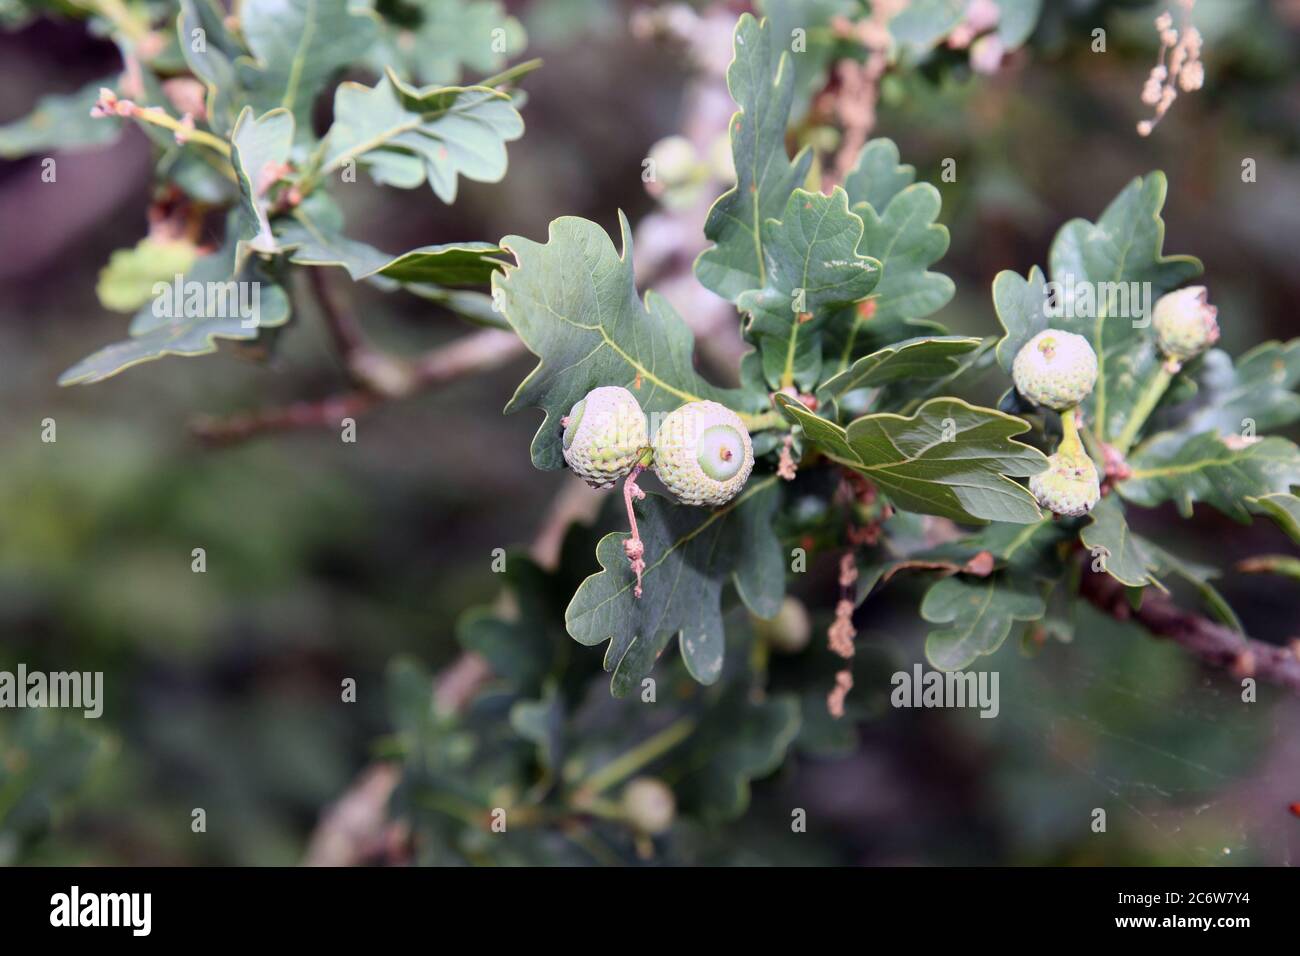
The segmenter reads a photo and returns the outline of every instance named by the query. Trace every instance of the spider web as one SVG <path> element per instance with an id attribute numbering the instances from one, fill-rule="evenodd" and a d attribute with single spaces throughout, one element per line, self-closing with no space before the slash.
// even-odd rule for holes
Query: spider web
<path id="1" fill-rule="evenodd" d="M 1204 865 L 1261 864 L 1290 865 L 1300 859 L 1300 820 L 1289 807 L 1300 800 L 1300 706 L 1287 691 L 1262 683 L 1255 685 L 1256 702 L 1246 702 L 1240 680 L 1202 668 L 1177 646 L 1085 609 L 1068 645 L 1053 640 L 1033 654 L 1009 645 L 974 668 L 998 671 L 1001 712 L 995 720 L 980 719 L 976 711 L 962 712 L 961 724 L 996 752 L 989 764 L 1000 820 L 1018 858 L 1056 852 L 1067 862 Z M 1105 831 L 1096 830 L 1096 810 L 1105 810 Z"/>

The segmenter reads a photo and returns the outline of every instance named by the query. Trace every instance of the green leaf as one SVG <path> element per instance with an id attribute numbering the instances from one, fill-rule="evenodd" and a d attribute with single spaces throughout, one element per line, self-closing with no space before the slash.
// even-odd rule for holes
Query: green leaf
<path id="1" fill-rule="evenodd" d="M 416 13 L 415 22 L 407 25 L 385 27 L 383 45 L 384 65 L 398 65 L 403 74 L 431 84 L 447 85 L 459 83 L 466 69 L 485 74 L 501 70 L 507 60 L 522 52 L 527 41 L 523 26 L 515 17 L 509 16 L 500 0 L 415 0 L 408 8 Z"/>
<path id="2" fill-rule="evenodd" d="M 886 137 L 869 140 L 863 147 L 854 166 L 845 177 L 843 187 L 848 194 L 851 207 L 865 202 L 876 211 L 885 210 L 896 196 L 915 182 L 915 167 L 900 162 L 900 153 L 895 143 Z"/>
<path id="3" fill-rule="evenodd" d="M 120 312 L 133 312 L 152 300 L 155 287 L 159 282 L 171 284 L 175 276 L 189 271 L 197 257 L 197 250 L 193 243 L 185 239 L 161 240 L 146 237 L 130 249 L 116 250 L 110 257 L 108 264 L 100 271 L 95 291 L 103 308 Z"/>
<path id="4" fill-rule="evenodd" d="M 1275 493 L 1247 500 L 1252 509 L 1268 514 L 1296 543 L 1300 545 L 1300 498 L 1288 493 Z"/>
<path id="5" fill-rule="evenodd" d="M 872 353 L 856 361 L 850 368 L 827 381 L 818 391 L 819 395 L 836 398 L 848 391 L 861 388 L 876 388 L 899 381 L 924 381 L 949 377 L 961 368 L 960 358 L 981 346 L 982 339 L 959 336 L 943 336 L 906 340 Z"/>
<path id="6" fill-rule="evenodd" d="M 1151 508 L 1165 501 L 1174 501 L 1185 518 L 1191 516 L 1194 502 L 1205 502 L 1238 521 L 1249 524 L 1250 516 L 1244 500 L 1289 492 L 1292 486 L 1300 483 L 1300 450 L 1289 440 L 1278 437 L 1250 440 L 1231 439 L 1232 444 L 1210 431 L 1190 438 L 1176 432 L 1165 432 L 1155 436 L 1137 449 L 1128 459 L 1132 475 L 1117 486 L 1124 499 Z"/>
<path id="7" fill-rule="evenodd" d="M 58 5 L 51 0 L 0 0 L 0 28 L 7 32 L 15 32 L 24 27 L 50 9 Z"/>
<path id="8" fill-rule="evenodd" d="M 1005 331 L 997 344 L 996 353 L 1000 366 L 1009 374 L 1017 352 L 1034 336 L 1048 327 L 1047 308 L 1048 293 L 1046 277 L 1040 268 L 1033 265 L 1025 278 L 1010 270 L 1003 270 L 996 275 L 992 287 L 992 295 L 996 313 Z"/>
<path id="9" fill-rule="evenodd" d="M 245 107 L 237 119 L 231 137 L 231 163 L 236 172 L 240 190 L 242 219 L 239 234 L 253 250 L 265 253 L 277 252 L 277 244 L 267 216 L 267 198 L 271 185 L 281 177 L 292 147 L 294 135 L 294 117 L 287 109 L 275 109 L 254 120 L 252 107 Z"/>
<path id="10" fill-rule="evenodd" d="M 1024 525 L 992 524 L 965 539 L 963 543 L 970 548 L 989 551 L 995 558 L 999 567 L 1008 569 L 1019 576 L 1030 576 L 1048 579 L 1057 577 L 1062 567 L 1057 545 L 1073 536 L 1062 523 L 1049 516 L 1037 522 Z"/>
<path id="11" fill-rule="evenodd" d="M 999 0 L 1000 16 L 997 29 L 998 36 L 1007 50 L 1013 50 L 1021 46 L 1028 40 L 1039 20 L 1043 0 Z"/>
<path id="12" fill-rule="evenodd" d="M 483 328 L 493 328 L 509 331 L 511 327 L 501 312 L 496 309 L 492 297 L 484 293 L 464 290 L 447 289 L 427 283 L 415 283 L 404 286 L 405 290 L 437 304 L 450 311 L 471 324 Z"/>
<path id="13" fill-rule="evenodd" d="M 800 728 L 800 709 L 798 699 L 790 694 L 776 695 L 760 702 L 752 701 L 747 687 L 730 686 L 721 699 L 709 707 L 695 732 L 675 754 L 665 774 L 673 783 L 675 793 L 686 811 L 707 821 L 731 820 L 743 814 L 750 802 L 750 782 L 776 771 L 782 764 Z"/>
<path id="14" fill-rule="evenodd" d="M 1063 569 L 1059 545 L 1073 534 L 1062 523 L 1045 518 L 1029 524 L 991 523 L 976 533 L 953 541 L 909 552 L 902 556 L 871 563 L 862 568 L 856 587 L 856 603 L 860 604 L 879 585 L 903 570 L 934 572 L 945 575 L 958 574 L 979 578 L 1004 569 L 1019 578 L 1052 581 L 1060 577 Z"/>
<path id="15" fill-rule="evenodd" d="M 743 409 L 752 396 L 711 386 L 695 372 L 692 360 L 693 338 L 688 327 L 663 298 L 650 293 L 643 304 L 638 297 L 633 273 L 631 228 L 620 213 L 623 248 L 622 256 L 599 225 L 573 216 L 552 221 L 546 244 L 511 235 L 500 243 L 517 261 L 492 278 L 494 291 L 511 326 L 540 362 L 521 384 L 506 408 L 506 413 L 527 407 L 541 407 L 547 415 L 532 443 L 532 462 L 540 469 L 555 469 L 563 466 L 559 420 L 594 387 L 619 384 L 633 391 L 646 414 L 670 411 L 691 400 L 710 399 Z"/>
<path id="16" fill-rule="evenodd" d="M 826 84 L 828 68 L 837 60 L 858 50 L 857 44 L 836 34 L 833 25 L 836 18 L 854 19 L 862 13 L 858 0 L 760 0 L 756 8 L 770 24 L 774 37 L 790 51 L 790 60 L 795 72 L 795 93 L 789 121 L 797 123 L 806 114 L 811 98 Z M 795 30 L 803 30 L 801 49 L 794 46 Z"/>
<path id="17" fill-rule="evenodd" d="M 0 819 L 0 841 L 5 847 L 5 864 L 25 858 L 24 844 L 47 835 L 50 829 L 91 786 L 99 772 L 112 765 L 120 751 L 120 742 L 95 727 L 101 721 L 84 719 L 82 712 L 64 713 L 52 708 L 24 708 L 0 720 L 0 792 L 5 800 Z M 26 695 L 27 687 L 20 687 L 17 693 Z"/>
<path id="18" fill-rule="evenodd" d="M 1159 564 L 1153 555 L 1148 552 L 1141 540 L 1131 533 L 1126 521 L 1123 504 L 1116 495 L 1111 494 L 1103 497 L 1091 512 L 1089 524 L 1081 530 L 1080 537 L 1084 544 L 1092 553 L 1092 573 L 1099 573 L 1097 568 L 1129 587 L 1143 587 L 1149 584 L 1159 584 L 1155 574 Z"/>
<path id="19" fill-rule="evenodd" d="M 943 670 L 961 670 L 981 656 L 992 654 L 1003 644 L 1016 622 L 1037 620 L 1046 613 L 1045 601 L 1036 584 L 1020 575 L 1012 573 L 996 573 L 984 578 L 975 578 L 959 575 L 941 579 L 927 591 L 921 606 L 921 617 L 932 623 L 952 626 L 928 632 L 925 646 L 927 658 L 934 667 Z"/>
<path id="20" fill-rule="evenodd" d="M 1146 538 L 1138 538 L 1138 543 L 1154 563 L 1153 572 L 1156 576 L 1181 578 L 1194 587 L 1203 602 L 1217 620 L 1239 632 L 1244 630 L 1239 618 L 1226 599 L 1210 581 L 1221 574 L 1217 568 L 1182 559 L 1165 550 Z"/>
<path id="21" fill-rule="evenodd" d="M 236 64 L 239 82 L 249 91 L 249 102 L 259 114 L 278 108 L 288 109 L 295 121 L 299 141 L 312 138 L 312 111 L 316 98 L 339 71 L 363 57 L 377 38 L 377 19 L 372 13 L 353 10 L 347 0 L 243 0 L 239 8 L 240 27 L 253 59 L 241 58 Z"/>
<path id="22" fill-rule="evenodd" d="M 942 206 L 939 192 L 927 183 L 913 184 L 914 168 L 898 164 L 898 148 L 886 138 L 867 143 L 853 172 L 846 179 L 845 188 L 850 198 L 851 210 L 863 220 L 865 230 L 857 251 L 881 262 L 881 278 L 866 306 L 847 310 L 829 320 L 826 339 L 830 373 L 844 372 L 852 361 L 880 345 L 943 329 L 924 319 L 951 301 L 955 287 L 948 277 L 928 270 L 948 249 L 949 239 L 947 228 L 935 222 Z"/>
<path id="23" fill-rule="evenodd" d="M 1049 287 L 1039 269 L 1031 270 L 1027 280 L 1008 272 L 998 273 L 993 286 L 995 306 L 1006 333 L 996 352 L 1003 369 L 1009 371 L 1017 351 L 1034 335 L 1050 326 L 1085 335 L 1098 356 L 1098 381 L 1085 406 L 1103 441 L 1112 441 L 1122 432 L 1143 391 L 1162 363 L 1141 291 L 1149 288 L 1152 301 L 1200 273 L 1202 264 L 1191 256 L 1163 256 L 1164 223 L 1160 215 L 1168 186 L 1163 173 L 1155 172 L 1133 180 L 1105 210 L 1096 224 L 1078 218 L 1058 230 L 1050 252 L 1051 278 L 1057 285 Z"/>
<path id="24" fill-rule="evenodd" d="M 1069 222 L 1058 232 L 1049 254 L 1052 279 L 1063 284 L 1085 280 L 1095 283 L 1150 283 L 1152 301 L 1202 272 L 1201 262 L 1192 256 L 1163 256 L 1164 222 L 1160 215 L 1168 187 L 1163 173 L 1155 172 L 1132 181 L 1103 213 L 1096 225 L 1080 219 Z M 1129 315 L 1111 315 L 1109 297 L 1098 294 L 1094 316 L 1077 320 L 1098 356 L 1099 375 L 1090 403 L 1102 440 L 1109 440 L 1121 433 L 1147 383 L 1162 363 L 1148 315 L 1140 315 L 1130 300 Z"/>
<path id="25" fill-rule="evenodd" d="M 733 302 L 745 291 L 767 286 L 761 227 L 768 219 L 781 216 L 794 189 L 803 183 L 812 161 L 812 152 L 805 148 L 791 163 L 785 152 L 785 136 L 794 94 L 795 74 L 785 49 L 786 39 L 776 35 L 768 22 L 761 23 L 748 14 L 742 14 L 734 32 L 734 56 L 727 73 L 728 88 L 739 109 L 730 121 L 730 136 L 737 183 L 714 203 L 705 222 L 705 236 L 716 245 L 702 252 L 695 264 L 696 277 L 706 288 Z"/>
<path id="26" fill-rule="evenodd" d="M 210 150 L 172 143 L 169 147 L 163 146 L 164 152 L 156 165 L 155 174 L 158 179 L 173 183 L 194 200 L 205 205 L 223 208 L 238 200 L 237 176 L 232 175 L 227 159 Z"/>
<path id="27" fill-rule="evenodd" d="M 1220 574 L 1217 569 L 1181 559 L 1147 539 L 1133 533 L 1125 521 L 1123 503 L 1114 495 L 1107 495 L 1092 511 L 1090 524 L 1081 531 L 1082 542 L 1093 552 L 1087 573 L 1107 573 L 1130 588 L 1140 588 L 1150 584 L 1166 591 L 1159 578 L 1172 576 L 1181 578 L 1192 585 L 1217 619 L 1236 630 L 1243 630 L 1238 617 L 1221 593 L 1209 582 Z"/>
<path id="28" fill-rule="evenodd" d="M 61 374 L 59 385 L 94 384 L 138 364 L 169 356 L 195 356 L 215 353 L 218 339 L 249 341 L 256 339 L 262 329 L 283 326 L 290 317 L 289 297 L 256 257 L 246 257 L 232 279 L 229 248 L 200 259 L 185 277 L 178 290 L 176 284 L 135 315 L 130 328 L 131 338 L 96 352 Z"/>
<path id="29" fill-rule="evenodd" d="M 889 28 L 905 59 L 913 62 L 921 59 L 942 41 L 964 19 L 966 0 L 912 0 L 901 11 L 889 21 Z"/>
<path id="30" fill-rule="evenodd" d="M 859 252 L 874 257 L 882 263 L 883 275 L 872 297 L 876 307 L 873 319 L 880 322 L 922 318 L 940 309 L 951 300 L 955 289 L 952 280 L 941 274 L 928 271 L 928 267 L 943 256 L 949 245 L 948 228 L 935 222 L 941 208 L 939 191 L 927 183 L 918 183 L 907 188 L 892 199 L 882 215 L 877 215 L 873 207 L 865 203 L 855 204 L 851 209 L 863 219 L 865 228 Z"/>
<path id="31" fill-rule="evenodd" d="M 523 553 L 509 553 L 506 559 L 505 584 L 513 600 L 514 609 L 508 618 L 495 606 L 475 608 L 465 612 L 457 622 L 456 633 L 459 644 L 466 650 L 479 654 L 490 664 L 493 676 L 508 683 L 515 692 L 524 695 L 534 695 L 540 692 L 543 682 L 556 663 L 557 646 L 547 625 L 558 619 L 553 604 L 553 584 L 546 573 Z"/>
<path id="32" fill-rule="evenodd" d="M 498 245 L 482 242 L 452 243 L 420 247 L 396 257 L 342 234 L 343 216 L 333 203 L 316 201 L 321 194 L 314 194 L 308 201 L 294 210 L 290 216 L 278 219 L 273 226 L 280 247 L 290 251 L 290 261 L 302 265 L 343 267 L 355 282 L 380 276 L 400 283 L 421 283 L 442 286 L 473 286 L 486 284 L 503 263 L 496 257 L 503 251 Z"/>
<path id="33" fill-rule="evenodd" d="M 435 706 L 433 680 L 421 664 L 412 657 L 401 655 L 390 659 L 386 669 L 385 681 L 389 720 L 397 732 L 412 739 L 407 743 L 413 743 L 426 735 L 432 728 L 435 718 Z"/>
<path id="34" fill-rule="evenodd" d="M 22 119 L 0 126 L 0 158 L 12 159 L 42 151 L 71 150 L 102 146 L 115 141 L 121 130 L 121 122 L 115 118 L 92 118 L 89 112 L 97 101 L 101 87 L 116 87 L 116 77 L 107 77 L 88 84 L 74 93 L 47 95 L 38 100 L 32 113 Z"/>
<path id="35" fill-rule="evenodd" d="M 325 140 L 325 172 L 340 170 L 352 160 L 367 166 L 378 183 L 413 189 L 427 180 L 437 196 L 447 204 L 455 201 L 459 176 L 482 182 L 500 182 L 507 169 L 506 145 L 523 134 L 523 121 L 508 95 L 486 87 L 407 87 L 390 70 L 373 88 L 350 82 L 340 85 L 335 96 L 334 122 Z"/>
<path id="36" fill-rule="evenodd" d="M 523 738 L 536 745 L 540 765 L 551 771 L 559 770 L 564 754 L 565 713 L 562 701 L 554 688 L 548 688 L 542 699 L 517 701 L 511 708 L 508 717 L 511 727 Z"/>
<path id="37" fill-rule="evenodd" d="M 968 522 L 1001 521 L 1019 523 L 1037 522 L 1042 516 L 1031 493 L 1007 476 L 1027 477 L 1046 468 L 1046 458 L 1039 451 L 1011 438 L 1028 430 L 1030 425 L 1018 418 L 951 398 L 930 399 L 914 415 L 874 414 L 855 419 L 846 429 L 815 415 L 789 396 L 776 395 L 776 406 L 793 422 L 803 428 L 805 437 L 833 460 L 859 472 L 876 484 L 899 508 Z"/>
<path id="38" fill-rule="evenodd" d="M 751 315 L 745 332 L 761 354 L 765 379 L 774 390 L 796 385 L 808 392 L 820 377 L 822 354 L 820 330 L 832 313 L 867 296 L 880 278 L 880 263 L 856 252 L 864 228 L 861 219 L 849 211 L 845 191 L 836 187 L 830 196 L 796 189 L 790 196 L 781 220 L 769 219 L 762 226 L 763 255 L 766 262 L 765 285 L 760 289 L 746 291 L 738 297 L 737 306 Z"/>
<path id="39" fill-rule="evenodd" d="M 177 18 L 178 45 L 188 68 L 208 89 L 206 101 L 209 127 L 219 135 L 227 135 L 233 128 L 239 113 L 247 101 L 247 94 L 239 82 L 235 60 L 244 53 L 239 44 L 230 34 L 225 25 L 224 12 L 211 0 L 180 0 L 180 12 Z"/>
<path id="40" fill-rule="evenodd" d="M 1214 430 L 1223 435 L 1262 433 L 1283 427 L 1300 419 L 1300 394 L 1295 393 L 1300 381 L 1300 337 L 1284 343 L 1272 341 L 1258 345 L 1234 362 L 1225 352 L 1215 349 L 1205 354 L 1199 380 L 1204 404 L 1177 427 L 1179 431 L 1190 434 Z"/>
<path id="41" fill-rule="evenodd" d="M 603 570 L 585 579 L 564 614 L 567 628 L 572 638 L 589 647 L 609 641 L 604 660 L 605 669 L 613 673 L 611 692 L 621 698 L 636 688 L 673 637 L 677 637 L 683 661 L 693 678 L 706 685 L 715 682 L 722 672 L 725 638 L 721 608 L 721 588 L 729 576 L 745 604 L 762 618 L 776 615 L 784 592 L 784 567 L 780 545 L 771 525 L 780 496 L 779 480 L 774 476 L 753 479 L 736 499 L 714 510 L 675 504 L 660 495 L 649 495 L 635 506 L 647 565 L 642 577 L 643 597 L 634 597 L 635 578 L 623 549 L 628 533 L 611 533 L 600 540 L 596 555 Z"/>
<path id="42" fill-rule="evenodd" d="M 996 339 L 989 336 L 955 362 L 955 366 L 949 374 L 938 378 L 903 379 L 890 384 L 875 394 L 872 400 L 873 409 L 881 411 L 893 411 L 906 414 L 911 412 L 927 399 L 950 391 L 949 386 L 963 376 L 980 371 L 995 362 L 994 350 Z"/>

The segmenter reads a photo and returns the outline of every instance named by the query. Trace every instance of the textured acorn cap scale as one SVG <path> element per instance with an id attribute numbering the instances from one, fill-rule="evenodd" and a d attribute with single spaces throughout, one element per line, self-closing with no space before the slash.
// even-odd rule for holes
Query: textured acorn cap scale
<path id="1" fill-rule="evenodd" d="M 1178 363 L 1186 362 L 1217 342 L 1220 334 L 1217 318 L 1217 308 L 1208 302 L 1206 286 L 1193 286 L 1164 295 L 1157 301 L 1153 311 L 1153 321 L 1160 349 L 1169 358 Z"/>
<path id="2" fill-rule="evenodd" d="M 1099 475 L 1095 464 L 1087 454 L 1081 451 L 1065 450 L 1048 457 L 1048 469 L 1029 478 L 1029 489 L 1041 506 L 1058 515 L 1069 517 L 1078 517 L 1089 513 L 1100 499 Z"/>
<path id="3" fill-rule="evenodd" d="M 630 472 L 649 444 L 648 429 L 645 416 L 635 397 L 625 387 L 605 386 L 591 390 L 585 398 L 575 404 L 563 421 L 564 429 L 562 450 L 565 461 L 573 471 L 594 488 L 602 489 L 612 487 Z"/>
<path id="4" fill-rule="evenodd" d="M 629 782 L 622 795 L 622 806 L 624 817 L 638 832 L 650 835 L 657 835 L 666 831 L 672 826 L 676 813 L 676 800 L 672 790 L 659 779 L 650 777 L 638 777 Z"/>
<path id="5" fill-rule="evenodd" d="M 1097 356 L 1084 336 L 1055 329 L 1048 329 L 1037 334 L 1019 350 L 1013 362 L 1012 373 L 1017 390 L 1029 401 L 1061 411 L 1078 405 L 1091 393 L 1098 375 Z"/>
<path id="6" fill-rule="evenodd" d="M 666 416 L 654 437 L 654 471 L 666 488 L 681 502 L 690 505 L 720 505 L 732 499 L 743 488 L 753 468 L 754 458 L 750 435 L 738 415 L 727 407 L 713 401 L 701 401 L 686 404 Z"/>

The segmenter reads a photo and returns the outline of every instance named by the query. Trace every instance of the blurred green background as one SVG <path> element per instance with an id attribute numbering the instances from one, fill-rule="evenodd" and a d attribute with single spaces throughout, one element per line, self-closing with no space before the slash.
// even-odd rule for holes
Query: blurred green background
<path id="1" fill-rule="evenodd" d="M 496 596 L 491 550 L 529 543 L 565 476 L 533 471 L 527 450 L 537 416 L 499 414 L 530 360 L 361 418 L 356 445 L 313 431 L 217 450 L 201 448 L 186 432 L 192 418 L 329 395 L 345 384 L 316 316 L 304 309 L 265 365 L 222 355 L 151 363 L 93 387 L 56 388 L 59 372 L 124 331 L 126 319 L 100 309 L 93 286 L 110 253 L 144 236 L 152 166 L 146 139 L 135 129 L 106 150 L 58 156 L 58 183 L 41 183 L 39 158 L 0 163 L 0 666 L 105 671 L 106 705 L 98 722 L 47 712 L 0 712 L 0 863 L 290 864 L 299 861 L 322 808 L 345 790 L 388 728 L 383 671 L 394 654 L 412 654 L 432 670 L 454 657 L 457 615 Z M 1300 857 L 1300 819 L 1286 810 L 1300 795 L 1300 702 L 1265 686 L 1256 705 L 1241 704 L 1236 685 L 1133 629 L 1089 613 L 1071 645 L 1032 657 L 1008 643 L 991 663 L 1001 671 L 1002 716 L 891 710 L 887 674 L 920 658 L 916 589 L 900 583 L 859 613 L 860 673 L 855 696 L 865 718 L 838 758 L 800 754 L 756 788 L 751 812 L 723 835 L 735 862 L 942 863 L 1289 863 Z M 1299 333 L 1300 270 L 1300 2 L 1199 0 L 1195 20 L 1205 36 L 1206 89 L 1180 98 L 1149 140 L 1136 136 L 1140 88 L 1155 56 L 1152 4 L 1050 1 L 1037 35 L 993 78 L 931 68 L 888 83 L 877 126 L 942 194 L 953 246 L 937 267 L 957 282 L 958 298 L 937 317 L 958 332 L 995 333 L 989 286 L 996 271 L 1042 263 L 1055 228 L 1073 216 L 1095 217 L 1131 177 L 1159 167 L 1169 174 L 1166 250 L 1201 257 L 1230 352 Z M 620 207 L 635 223 L 656 208 L 641 182 L 641 162 L 654 142 L 679 130 L 689 66 L 678 46 L 632 35 L 633 3 L 536 0 L 509 4 L 547 65 L 529 79 L 525 138 L 510 148 L 510 172 L 502 185 L 464 184 L 457 204 L 360 184 L 344 196 L 352 234 L 388 249 L 517 233 L 540 238 L 552 217 L 574 214 L 613 228 Z M 1277 642 L 1300 635 L 1295 591 L 1230 570 L 1240 557 L 1292 549 L 1271 523 L 1241 527 L 1204 508 L 1186 524 L 1170 509 L 1143 515 L 1138 531 L 1228 571 L 1221 587 L 1252 635 Z M 73 22 L 42 19 L 0 39 L 0 124 L 24 115 L 44 92 L 68 92 L 119 67 L 115 49 Z M 348 295 L 378 342 L 412 351 L 463 334 L 463 327 L 425 302 L 355 286 Z M 825 626 L 835 595 L 833 553 L 793 586 Z M 1113 806 L 1113 840 L 1089 840 L 1087 808 Z M 803 840 L 790 834 L 788 806 L 805 806 L 816 823 Z M 1108 52 L 1089 51 L 1090 29 L 1107 28 Z M 943 159 L 957 159 L 957 182 L 938 182 Z M 826 667 L 827 650 L 814 638 L 808 667 Z M 357 703 L 340 702 L 340 681 L 357 680 Z M 207 833 L 191 833 L 191 810 L 206 809 Z M 57 420 L 57 443 L 40 441 L 42 419 Z M 207 573 L 191 573 L 194 547 L 206 549 Z M 1259 181 L 1242 183 L 1242 159 L 1255 159 Z"/>

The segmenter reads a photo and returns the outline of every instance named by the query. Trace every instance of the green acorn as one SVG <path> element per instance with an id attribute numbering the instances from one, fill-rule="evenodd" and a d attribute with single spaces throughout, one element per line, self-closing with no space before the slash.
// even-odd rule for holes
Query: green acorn
<path id="1" fill-rule="evenodd" d="M 1189 360 L 1210 347 L 1219 339 L 1220 331 L 1217 321 L 1217 308 L 1208 303 L 1206 286 L 1194 286 L 1166 294 L 1156 302 L 1153 312 L 1153 321 L 1160 349 L 1168 358 L 1180 364 Z"/>
<path id="2" fill-rule="evenodd" d="M 563 420 L 563 456 L 569 467 L 595 489 L 610 488 L 629 473 L 650 444 L 646 418 L 636 398 L 625 387 L 605 386 L 594 389 L 575 405 Z"/>
<path id="3" fill-rule="evenodd" d="M 755 633 L 777 652 L 787 654 L 798 654 L 809 644 L 812 633 L 812 621 L 805 605 L 795 597 L 787 596 L 783 601 L 778 614 L 772 619 L 755 618 L 754 623 Z"/>
<path id="4" fill-rule="evenodd" d="M 671 789 L 659 779 L 650 777 L 638 777 L 628 783 L 622 794 L 622 806 L 624 817 L 638 832 L 648 835 L 657 835 L 669 829 L 675 817 L 675 797 Z"/>
<path id="5" fill-rule="evenodd" d="M 703 168 L 694 145 L 685 137 L 674 135 L 660 140 L 653 145 L 649 153 L 649 159 L 653 161 L 656 181 L 666 188 L 671 188 L 688 184 L 698 179 Z"/>
<path id="6" fill-rule="evenodd" d="M 1019 350 L 1013 362 L 1012 374 L 1017 390 L 1029 401 L 1061 411 L 1075 406 L 1088 397 L 1094 387 L 1098 373 L 1097 356 L 1084 336 L 1055 329 L 1048 329 L 1036 335 Z"/>
<path id="7" fill-rule="evenodd" d="M 1029 478 L 1029 489 L 1041 506 L 1058 515 L 1076 517 L 1089 513 L 1100 499 L 1100 488 L 1098 472 L 1093 461 L 1082 449 L 1070 449 L 1063 444 L 1062 449 L 1048 457 L 1048 469 Z"/>
<path id="8" fill-rule="evenodd" d="M 687 403 L 666 416 L 655 435 L 653 468 L 662 483 L 680 502 L 691 505 L 720 505 L 732 499 L 744 486 L 753 468 L 754 458 L 750 435 L 738 415 L 728 408 L 711 400 Z"/>

